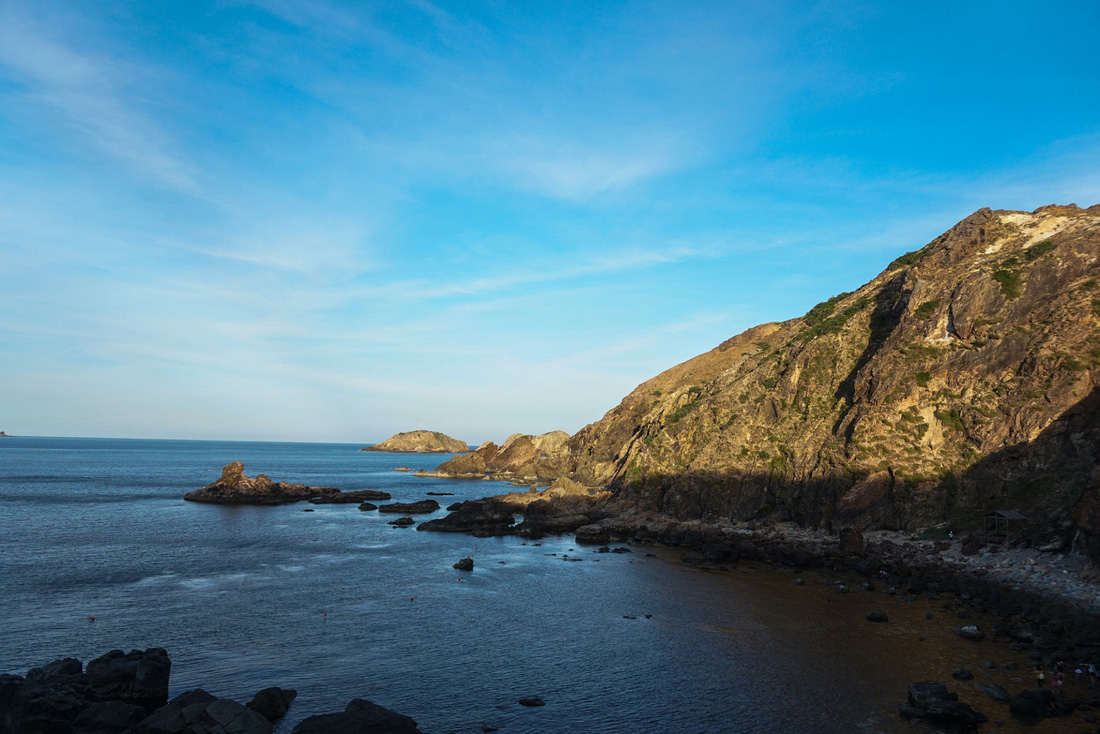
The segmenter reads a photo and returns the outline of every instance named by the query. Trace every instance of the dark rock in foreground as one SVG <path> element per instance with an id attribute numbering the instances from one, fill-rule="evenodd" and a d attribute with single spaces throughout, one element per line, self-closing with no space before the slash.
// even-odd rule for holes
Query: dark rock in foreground
<path id="1" fill-rule="evenodd" d="M 379 506 L 377 510 L 381 513 L 408 514 L 419 514 L 433 512 L 440 508 L 439 504 L 436 500 L 430 499 L 407 503 L 393 503 Z"/>
<path id="2" fill-rule="evenodd" d="M 257 692 L 251 701 L 246 704 L 247 707 L 259 713 L 266 718 L 269 722 L 273 722 L 283 717 L 289 709 L 290 705 L 297 695 L 297 691 L 288 689 L 282 689 L 278 687 L 269 687 Z"/>
<path id="3" fill-rule="evenodd" d="M 467 557 L 460 560 L 452 566 L 453 568 L 461 571 L 472 571 L 474 567 L 474 563 L 471 557 Z"/>
<path id="4" fill-rule="evenodd" d="M 244 473 L 244 465 L 239 461 L 234 461 L 223 468 L 222 475 L 216 482 L 186 494 L 183 499 L 190 501 L 220 504 L 272 505 L 287 504 L 318 497 L 340 493 L 339 489 L 328 487 L 312 487 L 304 485 L 281 482 L 274 482 L 264 474 L 260 474 L 253 478 L 247 477 Z"/>
<path id="5" fill-rule="evenodd" d="M 34 732 L 120 732 L 140 722 L 154 709 L 167 701 L 170 661 L 164 649 L 153 648 L 127 653 L 116 650 L 90 662 L 86 672 L 78 659 L 66 658 L 28 671 L 27 676 L 0 675 L 0 731 L 30 734 Z"/>
<path id="6" fill-rule="evenodd" d="M 308 501 L 313 504 L 346 504 L 359 503 L 374 500 L 387 500 L 391 499 L 391 494 L 383 491 L 366 489 L 364 490 L 359 490 L 344 492 L 338 490 L 334 493 L 311 497 Z"/>
<path id="7" fill-rule="evenodd" d="M 187 691 L 168 702 L 167 695 L 171 662 L 162 648 L 126 653 L 116 650 L 90 662 L 86 671 L 80 661 L 69 657 L 29 670 L 26 676 L 0 675 L 0 734 L 272 734 L 272 722 L 285 715 L 297 692 L 276 687 L 261 689 L 247 705 L 217 697 L 200 689 Z M 361 699 L 354 699 L 343 713 L 309 717 L 293 729 L 294 734 L 420 734 L 414 719 Z"/>
<path id="8" fill-rule="evenodd" d="M 363 699 L 354 699 L 349 703 L 344 712 L 311 716 L 302 721 L 293 729 L 291 734 L 421 734 L 414 719 Z"/>
<path id="9" fill-rule="evenodd" d="M 888 616 L 885 612 L 879 611 L 873 611 L 868 613 L 865 617 L 867 621 L 882 623 L 888 622 Z"/>
<path id="10" fill-rule="evenodd" d="M 943 683 L 929 681 L 909 684 L 908 705 L 899 705 L 899 714 L 905 719 L 920 719 L 937 726 L 966 730 L 975 730 L 979 724 L 989 721 L 986 716 L 974 710 L 967 704 L 957 700 L 957 694 L 950 692 Z"/>

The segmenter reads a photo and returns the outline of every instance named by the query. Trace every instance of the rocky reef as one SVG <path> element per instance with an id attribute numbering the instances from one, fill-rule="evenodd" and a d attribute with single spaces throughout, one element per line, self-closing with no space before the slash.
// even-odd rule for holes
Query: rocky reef
<path id="1" fill-rule="evenodd" d="M 188 501 L 221 504 L 273 505 L 286 504 L 320 497 L 324 501 L 341 501 L 335 498 L 343 494 L 339 489 L 328 487 L 314 487 L 283 482 L 274 482 L 263 473 L 251 478 L 244 475 L 244 465 L 239 461 L 234 461 L 224 467 L 218 480 L 200 489 L 187 493 L 183 498 Z M 389 495 L 385 493 L 373 493 L 386 496 L 375 498 L 388 499 Z M 362 500 L 352 498 L 349 502 Z M 357 496 L 361 493 L 348 493 Z"/>
<path id="2" fill-rule="evenodd" d="M 360 449 L 362 451 L 408 453 L 464 453 L 470 450 L 468 444 L 439 432 L 423 430 L 416 430 L 408 432 L 399 433 L 377 444 Z"/>
<path id="3" fill-rule="evenodd" d="M 66 658 L 29 670 L 25 676 L 0 674 L 0 734 L 28 734 L 39 732 L 82 734 L 272 734 L 272 723 L 284 717 L 298 693 L 273 686 L 260 691 L 246 704 L 217 697 L 201 689 L 188 691 L 168 701 L 171 662 L 165 649 L 153 648 L 125 653 L 118 649 L 89 662 L 86 669 L 78 659 Z M 363 699 L 353 699 L 344 712 L 307 717 L 292 730 L 292 734 L 331 734 L 335 732 L 391 732 L 395 734 L 418 734 L 415 720 Z"/>
<path id="4" fill-rule="evenodd" d="M 470 478 L 507 480 L 519 483 L 532 484 L 561 476 L 563 460 L 562 450 L 570 437 L 563 431 L 558 430 L 539 435 L 513 434 L 501 446 L 489 441 L 471 453 L 451 459 L 430 472 L 417 472 L 417 476 L 425 476 L 449 478 Z"/>

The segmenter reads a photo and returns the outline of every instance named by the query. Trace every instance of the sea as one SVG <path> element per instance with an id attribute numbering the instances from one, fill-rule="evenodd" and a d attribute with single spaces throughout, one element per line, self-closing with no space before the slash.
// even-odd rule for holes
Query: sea
<path id="1" fill-rule="evenodd" d="M 864 592 L 838 593 L 835 575 L 742 563 L 721 573 L 684 564 L 680 549 L 616 543 L 631 552 L 602 553 L 565 535 L 535 541 L 514 537 L 484 538 L 392 527 L 389 516 L 347 505 L 235 507 L 185 502 L 182 495 L 216 480 L 225 464 L 240 459 L 249 477 L 262 472 L 277 481 L 388 491 L 395 501 L 418 501 L 434 491 L 442 505 L 510 490 L 497 482 L 416 477 L 397 468 L 432 469 L 450 456 L 362 452 L 350 444 L 16 437 L 0 440 L 0 673 L 19 673 L 67 655 L 87 661 L 114 649 L 166 648 L 172 660 L 171 695 L 199 688 L 246 703 L 257 690 L 274 685 L 297 690 L 297 699 L 275 732 L 286 732 L 307 715 L 340 711 L 352 698 L 364 698 L 415 718 L 423 732 L 768 732 L 912 731 L 895 713 L 911 680 L 950 680 L 950 670 L 991 660 L 1005 685 L 1028 672 L 1008 673 L 1008 647 L 976 646 L 952 633 L 961 623 L 938 601 Z M 890 624 L 871 624 L 863 617 L 875 609 L 889 612 Z M 476 562 L 473 572 L 456 571 L 452 565 L 468 555 Z M 522 707 L 520 697 L 540 697 L 544 707 Z"/>

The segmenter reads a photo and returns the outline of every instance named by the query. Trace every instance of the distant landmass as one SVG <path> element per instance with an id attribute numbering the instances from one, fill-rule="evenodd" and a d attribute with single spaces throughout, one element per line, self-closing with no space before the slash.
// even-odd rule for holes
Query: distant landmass
<path id="1" fill-rule="evenodd" d="M 0 438 L 7 437 L 12 437 L 11 435 L 7 434 L 3 431 L 0 431 Z"/>
<path id="2" fill-rule="evenodd" d="M 374 445 L 359 450 L 364 451 L 406 453 L 464 453 L 469 451 L 470 447 L 464 442 L 437 431 L 417 430 L 398 433 L 386 440 Z"/>

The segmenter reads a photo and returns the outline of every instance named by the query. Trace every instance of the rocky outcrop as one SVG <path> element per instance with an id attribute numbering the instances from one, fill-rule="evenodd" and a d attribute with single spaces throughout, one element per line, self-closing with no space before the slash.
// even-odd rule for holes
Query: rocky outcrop
<path id="1" fill-rule="evenodd" d="M 465 532 L 478 536 L 495 536 L 515 533 L 527 538 L 538 538 L 546 535 L 570 532 L 607 517 L 606 502 L 611 493 L 582 485 L 567 478 L 560 478 L 543 491 L 532 488 L 526 492 L 513 492 L 483 499 L 456 503 L 448 507 L 449 516 L 420 524 L 418 530 Z M 514 524 L 514 515 L 523 515 L 523 520 L 519 525 Z"/>
<path id="2" fill-rule="evenodd" d="M 345 492 L 339 491 L 324 495 L 312 497 L 308 500 L 312 504 L 343 504 L 364 503 L 373 500 L 387 500 L 391 499 L 391 494 L 383 491 L 375 490 L 358 490 Z"/>
<path id="3" fill-rule="evenodd" d="M 222 504 L 272 505 L 287 504 L 318 497 L 324 497 L 340 494 L 340 489 L 328 487 L 317 487 L 281 482 L 274 482 L 264 474 L 260 474 L 253 478 L 247 477 L 244 473 L 244 465 L 239 461 L 234 461 L 224 467 L 220 478 L 212 484 L 186 494 L 184 499 L 189 501 Z"/>
<path id="4" fill-rule="evenodd" d="M 385 505 L 381 505 L 377 508 L 380 513 L 407 514 L 419 514 L 433 512 L 441 508 L 437 500 L 427 499 L 415 502 L 403 503 L 397 502 Z"/>
<path id="5" fill-rule="evenodd" d="M 7 434 L 3 431 L 0 431 L 0 438 L 8 437 L 12 437 L 11 435 Z"/>
<path id="6" fill-rule="evenodd" d="M 569 436 L 564 431 L 553 431 L 539 435 L 513 434 L 501 446 L 489 441 L 471 453 L 451 459 L 430 472 L 418 472 L 416 475 L 449 478 L 471 478 L 509 480 L 521 483 L 535 483 L 556 478 L 562 475 L 562 453 Z"/>
<path id="7" fill-rule="evenodd" d="M 1087 547 L 1093 559 L 1100 561 L 1100 205 L 1085 208 L 1050 206 L 1031 212 L 979 210 L 924 247 L 899 258 L 868 284 L 823 302 L 798 319 L 756 327 L 640 385 L 601 420 L 582 429 L 546 460 L 554 466 L 543 470 L 614 490 L 608 508 L 616 513 L 652 511 L 683 520 L 785 522 L 820 528 L 913 529 L 948 523 L 955 529 L 981 529 L 983 511 L 1016 509 L 1030 520 L 1018 536 Z"/>
<path id="8" fill-rule="evenodd" d="M 135 725 L 168 700 L 168 686 L 171 663 L 164 649 L 153 648 L 143 651 L 134 650 L 127 654 L 117 649 L 89 662 L 86 672 L 80 660 L 68 657 L 29 671 L 26 676 L 0 675 L 0 732 L 118 732 Z"/>
<path id="9" fill-rule="evenodd" d="M 229 699 L 221 699 L 201 689 L 187 691 L 169 701 L 167 696 L 171 663 L 164 649 L 154 648 L 143 651 L 113 651 L 88 663 L 86 671 L 80 661 L 69 657 L 29 670 L 26 676 L 0 675 L 0 734 L 70 733 L 75 734 L 271 734 L 273 722 L 285 716 L 297 692 L 275 687 L 260 690 L 246 706 Z M 343 713 L 308 717 L 292 730 L 298 734 L 419 734 L 415 720 L 362 699 L 354 699 Z"/>
<path id="10" fill-rule="evenodd" d="M 471 449 L 466 443 L 436 431 L 416 430 L 408 432 L 399 433 L 377 444 L 360 449 L 364 451 L 406 453 L 465 453 Z"/>

